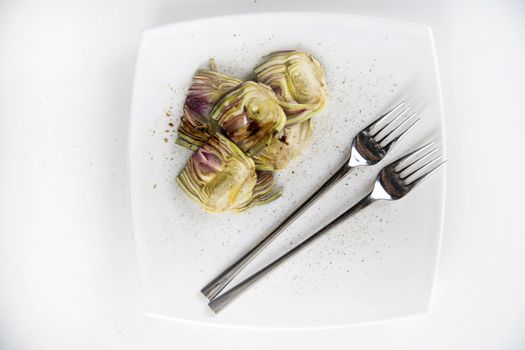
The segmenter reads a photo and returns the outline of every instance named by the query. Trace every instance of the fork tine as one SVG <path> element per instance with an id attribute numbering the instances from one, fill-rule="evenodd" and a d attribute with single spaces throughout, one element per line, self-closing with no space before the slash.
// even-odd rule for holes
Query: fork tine
<path id="1" fill-rule="evenodd" d="M 423 170 L 423 169 L 430 168 L 432 164 L 433 164 L 439 160 L 442 156 L 442 154 L 439 154 L 439 155 L 435 157 L 429 161 L 422 165 L 416 169 L 412 171 L 408 174 L 404 176 L 402 176 L 402 179 L 406 180 L 413 175 Z"/>
<path id="2" fill-rule="evenodd" d="M 422 119 L 418 118 L 410 125 L 399 135 L 396 137 L 385 146 L 385 148 L 387 151 L 397 143 L 407 132 L 421 120 Z"/>
<path id="3" fill-rule="evenodd" d="M 392 163 L 392 165 L 394 168 L 404 161 L 409 159 L 421 152 L 429 147 L 434 144 L 434 141 L 432 141 L 411 152 L 407 154 L 401 158 Z"/>
<path id="4" fill-rule="evenodd" d="M 400 103 L 388 111 L 377 119 L 370 123 L 365 129 L 369 129 L 370 130 L 393 113 L 399 109 L 404 105 L 405 105 L 405 101 L 401 101 Z"/>
<path id="5" fill-rule="evenodd" d="M 406 118 L 398 125 L 395 127 L 384 136 L 381 137 L 379 141 L 378 139 L 377 142 L 381 143 L 387 139 L 385 138 L 387 138 L 392 135 L 403 126 L 406 124 L 416 116 L 416 113 L 414 112 Z M 419 118 L 417 118 L 415 122 L 411 123 L 413 124 L 408 127 L 410 128 L 421 119 Z M 402 134 L 407 131 L 405 130 Z"/>
<path id="6" fill-rule="evenodd" d="M 447 160 L 443 160 L 443 161 L 439 163 L 439 164 L 429 171 L 423 175 L 413 181 L 409 184 L 412 188 L 423 181 L 430 176 L 441 167 L 445 164 Z"/>
<path id="7" fill-rule="evenodd" d="M 378 130 L 370 133 L 372 137 L 376 137 L 377 136 L 383 132 L 391 125 L 392 125 L 403 116 L 410 110 L 410 107 L 407 107 L 401 111 L 398 115 L 388 122 Z"/>
<path id="8" fill-rule="evenodd" d="M 439 150 L 439 147 L 435 147 L 435 148 L 427 152 L 423 155 L 412 161 L 408 164 L 403 166 L 401 169 L 396 169 L 397 172 L 401 174 L 402 172 L 406 170 L 413 165 L 418 162 L 432 154 L 438 150 Z"/>

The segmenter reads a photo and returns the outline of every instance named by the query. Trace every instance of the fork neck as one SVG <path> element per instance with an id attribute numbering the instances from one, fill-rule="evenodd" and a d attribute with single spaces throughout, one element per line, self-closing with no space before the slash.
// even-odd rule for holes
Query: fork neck
<path id="1" fill-rule="evenodd" d="M 350 169 L 364 165 L 368 164 L 367 163 L 366 159 L 363 158 L 353 147 L 351 151 L 351 154 L 346 164 L 349 168 Z"/>
<path id="2" fill-rule="evenodd" d="M 347 164 L 350 169 L 353 168 L 361 166 L 369 165 L 373 164 L 365 157 L 364 157 L 357 147 L 357 143 L 354 139 L 354 141 L 351 148 L 350 155 L 349 159 L 347 160 Z"/>
<path id="3" fill-rule="evenodd" d="M 344 162 L 338 170 L 332 175 L 331 179 L 332 179 L 335 181 L 337 181 L 341 179 L 353 169 L 354 167 L 350 165 L 348 161 L 346 162 Z"/>

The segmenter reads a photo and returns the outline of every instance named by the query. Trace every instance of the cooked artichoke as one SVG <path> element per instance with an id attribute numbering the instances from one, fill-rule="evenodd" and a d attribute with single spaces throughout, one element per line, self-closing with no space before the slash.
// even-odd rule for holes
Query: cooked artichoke
<path id="1" fill-rule="evenodd" d="M 221 134 L 216 134 L 205 144 L 194 153 L 183 170 L 177 178 L 177 182 L 187 195 L 196 202 L 206 211 L 212 213 L 219 213 L 227 211 L 239 212 L 255 205 L 269 202 L 279 197 L 280 193 L 276 190 L 272 175 L 266 172 L 261 172 L 259 177 L 256 172 L 253 160 L 243 153 L 236 145 Z"/>
<path id="2" fill-rule="evenodd" d="M 226 135 L 251 157 L 270 144 L 273 138 L 284 126 L 286 121 L 286 117 L 275 96 L 275 95 L 269 87 L 252 81 L 248 81 L 241 84 L 235 89 L 224 96 L 213 109 L 210 114 L 211 123 L 212 127 L 215 132 L 222 132 Z"/>
<path id="3" fill-rule="evenodd" d="M 257 169 L 262 170 L 268 170 L 273 171 L 280 170 L 286 167 L 290 161 L 298 156 L 308 143 L 312 135 L 313 131 L 311 120 L 306 120 L 306 121 L 288 126 L 281 130 L 272 141 L 269 146 L 253 157 Z"/>
<path id="4" fill-rule="evenodd" d="M 323 66 L 313 57 L 308 53 L 292 50 L 275 52 L 269 55 L 264 63 L 255 68 L 255 73 L 257 77 L 257 81 L 271 87 L 284 110 L 288 118 L 287 125 L 298 123 L 308 119 L 323 109 L 326 103 L 327 96 L 326 85 Z"/>
<path id="5" fill-rule="evenodd" d="M 210 61 L 211 70 L 205 69 L 199 69 L 195 75 L 189 89 L 183 109 L 183 113 L 177 133 L 178 133 L 177 143 L 191 150 L 195 150 L 206 142 L 210 136 L 209 131 L 209 113 L 217 101 L 225 94 L 239 85 L 242 81 L 216 71 L 214 61 Z"/>
<path id="6" fill-rule="evenodd" d="M 276 199 L 280 197 L 282 193 L 280 189 L 278 189 L 274 180 L 272 172 L 268 171 L 257 171 L 257 181 L 255 186 L 253 190 L 253 194 L 252 199 L 247 208 L 255 206 L 269 203 Z"/>

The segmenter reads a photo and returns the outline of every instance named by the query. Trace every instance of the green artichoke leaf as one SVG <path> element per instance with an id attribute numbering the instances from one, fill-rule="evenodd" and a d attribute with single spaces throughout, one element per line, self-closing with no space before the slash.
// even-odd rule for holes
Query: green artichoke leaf
<path id="1" fill-rule="evenodd" d="M 206 143 L 210 136 L 209 127 L 209 115 L 213 107 L 221 97 L 242 83 L 240 80 L 222 73 L 215 71 L 215 66 L 214 61 L 210 61 L 210 65 L 212 69 L 199 69 L 194 76 L 185 101 L 180 124 L 177 131 L 178 137 L 176 143 L 191 150 L 196 150 L 201 146 Z"/>
<path id="2" fill-rule="evenodd" d="M 279 198 L 282 194 L 282 190 L 278 188 L 274 180 L 273 175 L 271 171 L 256 171 L 257 181 L 253 191 L 252 199 L 247 206 L 242 210 L 250 208 L 254 206 L 267 204 Z"/>
<path id="3" fill-rule="evenodd" d="M 326 104 L 327 100 L 327 88 L 325 78 L 324 68 L 310 53 L 292 50 L 275 52 L 267 56 L 264 62 L 255 69 L 257 81 L 271 87 L 284 110 L 287 116 L 287 125 L 303 122 L 322 110 Z"/>
<path id="4" fill-rule="evenodd" d="M 221 99 L 212 110 L 210 114 L 211 124 L 214 131 L 224 133 L 228 138 L 234 142 L 245 152 L 250 156 L 253 156 L 269 145 L 274 137 L 284 126 L 286 122 L 286 117 L 273 92 L 268 86 L 251 81 L 247 81 L 225 95 Z"/>
<path id="5" fill-rule="evenodd" d="M 254 189 L 252 201 L 252 205 L 260 205 L 269 203 L 280 197 L 282 194 L 282 189 L 278 188 L 275 182 L 272 172 L 268 171 L 257 171 L 257 180 L 256 185 Z"/>

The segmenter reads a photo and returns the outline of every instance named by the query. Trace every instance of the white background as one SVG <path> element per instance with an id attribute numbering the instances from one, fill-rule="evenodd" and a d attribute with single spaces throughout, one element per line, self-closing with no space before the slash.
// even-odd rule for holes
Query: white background
<path id="1" fill-rule="evenodd" d="M 403 1 L 225 0 L 187 1 L 160 0 L 142 1 L 4 1 L 0 1 L 0 349 L 7 349 L 238 349 L 319 349 L 525 349 L 525 243 L 523 171 L 525 72 L 525 2 Z M 446 218 L 440 267 L 431 312 L 425 316 L 374 325 L 314 332 L 239 331 L 179 324 L 145 317 L 132 238 L 126 160 L 126 147 L 132 79 L 140 28 L 198 17 L 234 13 L 282 10 L 332 11 L 400 19 L 430 25 L 434 30 L 442 83 L 448 148 Z"/>

